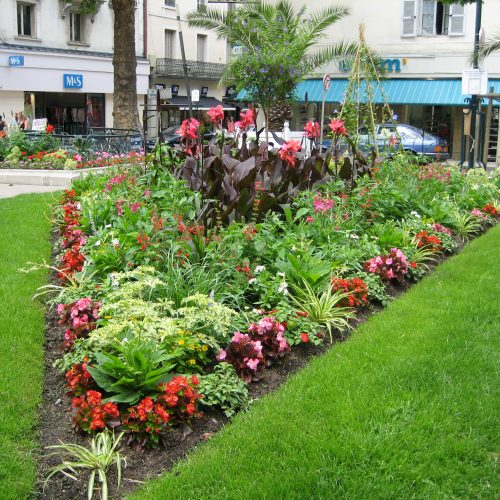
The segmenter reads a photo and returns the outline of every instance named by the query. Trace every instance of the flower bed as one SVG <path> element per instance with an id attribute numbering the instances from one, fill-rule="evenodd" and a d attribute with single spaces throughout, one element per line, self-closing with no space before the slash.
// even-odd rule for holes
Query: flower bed
<path id="1" fill-rule="evenodd" d="M 71 405 L 75 430 L 85 433 L 117 428 L 126 432 L 128 442 L 143 447 L 162 447 L 171 437 L 173 428 L 183 431 L 216 407 L 229 416 L 248 405 L 248 385 L 271 378 L 272 369 L 305 347 L 346 337 L 356 318 L 389 301 L 391 288 L 420 280 L 434 260 L 496 222 L 500 179 L 475 170 L 465 175 L 453 168 L 420 166 L 404 154 L 381 164 L 351 187 L 332 177 L 315 186 L 295 180 L 311 166 L 288 144 L 273 158 L 285 172 L 280 182 L 300 187 L 289 205 L 264 209 L 267 199 L 284 192 L 275 179 L 257 175 L 246 186 L 238 185 L 247 216 L 229 224 L 221 224 L 227 198 L 214 205 L 212 213 L 206 212 L 207 194 L 189 188 L 168 171 L 182 164 L 172 155 L 150 166 L 145 173 L 134 167 L 80 180 L 63 196 L 58 213 L 59 238 L 58 279 L 62 285 L 55 300 L 61 330 L 60 355 L 55 363 L 67 385 L 66 409 Z M 186 157 L 185 169 L 201 151 L 193 142 L 191 127 L 185 124 L 186 147 L 195 155 Z M 244 175 L 241 171 L 234 185 L 242 182 Z"/>

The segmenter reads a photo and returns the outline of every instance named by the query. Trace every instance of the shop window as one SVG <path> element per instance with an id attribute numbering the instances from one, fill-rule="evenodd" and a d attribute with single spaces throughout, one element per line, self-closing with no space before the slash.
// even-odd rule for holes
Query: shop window
<path id="1" fill-rule="evenodd" d="M 169 29 L 165 30 L 165 48 L 164 55 L 165 53 L 165 58 L 170 59 L 174 59 L 175 57 L 175 49 L 176 31 L 174 30 L 167 30 Z"/>
<path id="2" fill-rule="evenodd" d="M 36 37 L 35 28 L 35 5 L 28 3 L 21 2 L 17 2 L 17 32 L 19 36 L 32 37 Z"/>
<path id="3" fill-rule="evenodd" d="M 69 41 L 75 43 L 86 43 L 85 34 L 85 15 L 81 13 L 77 12 L 70 12 L 69 17 Z"/>
<path id="4" fill-rule="evenodd" d="M 197 61 L 200 61 L 205 62 L 207 59 L 207 35 L 199 35 L 198 33 L 197 38 Z"/>
<path id="5" fill-rule="evenodd" d="M 412 37 L 420 35 L 425 36 L 441 35 L 458 36 L 464 35 L 464 19 L 465 9 L 464 5 L 456 4 L 447 5 L 440 1 L 434 0 L 403 0 L 402 13 L 402 24 L 401 33 L 403 37 Z"/>
<path id="6" fill-rule="evenodd" d="M 171 7 L 175 8 L 175 0 L 165 0 L 165 7 Z"/>

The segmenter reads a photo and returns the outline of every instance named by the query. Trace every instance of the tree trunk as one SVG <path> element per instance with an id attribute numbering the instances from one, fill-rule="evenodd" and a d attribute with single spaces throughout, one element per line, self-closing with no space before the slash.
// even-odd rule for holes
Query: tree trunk
<path id="1" fill-rule="evenodd" d="M 114 13 L 114 52 L 113 56 L 114 80 L 113 126 L 117 128 L 137 129 L 139 122 L 139 117 L 137 105 L 137 88 L 135 40 L 135 2 L 131 0 L 111 0 Z"/>

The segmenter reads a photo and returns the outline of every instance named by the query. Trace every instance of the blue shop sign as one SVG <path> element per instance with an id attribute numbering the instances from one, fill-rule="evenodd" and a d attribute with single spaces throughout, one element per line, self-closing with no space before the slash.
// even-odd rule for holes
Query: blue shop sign
<path id="1" fill-rule="evenodd" d="M 24 56 L 9 56 L 9 66 L 24 66 Z"/>
<path id="2" fill-rule="evenodd" d="M 83 75 L 81 74 L 63 74 L 63 78 L 64 88 L 83 88 Z"/>

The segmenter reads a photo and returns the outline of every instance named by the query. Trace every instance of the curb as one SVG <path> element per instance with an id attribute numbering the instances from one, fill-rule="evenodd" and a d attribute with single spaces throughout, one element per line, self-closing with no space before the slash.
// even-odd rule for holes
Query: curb
<path id="1" fill-rule="evenodd" d="M 76 170 L 37 170 L 15 169 L 0 169 L 0 184 L 8 184 L 15 185 L 19 184 L 24 185 L 51 186 L 69 187 L 74 179 L 86 176 L 91 173 L 103 173 L 111 167 L 107 166 L 105 167 L 100 167 Z"/>

